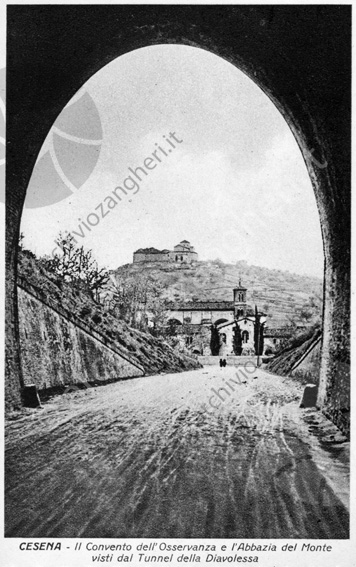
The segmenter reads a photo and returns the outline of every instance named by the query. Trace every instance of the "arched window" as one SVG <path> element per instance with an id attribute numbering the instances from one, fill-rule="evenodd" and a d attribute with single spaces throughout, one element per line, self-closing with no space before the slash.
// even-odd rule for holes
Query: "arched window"
<path id="1" fill-rule="evenodd" d="M 247 332 L 246 330 L 242 332 L 242 342 L 246 344 L 247 343 L 249 339 L 249 335 L 248 330 Z"/>
<path id="2" fill-rule="evenodd" d="M 221 344 L 226 344 L 226 338 L 227 338 L 225 333 L 221 333 L 220 335 L 221 339 Z"/>

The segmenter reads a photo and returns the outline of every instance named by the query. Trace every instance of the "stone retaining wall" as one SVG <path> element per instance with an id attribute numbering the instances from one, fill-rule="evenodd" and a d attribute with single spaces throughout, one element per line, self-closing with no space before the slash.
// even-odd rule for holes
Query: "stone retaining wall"
<path id="1" fill-rule="evenodd" d="M 18 288 L 21 356 L 24 384 L 35 384 L 38 390 L 43 390 L 68 385 L 102 381 L 104 382 L 145 375 L 142 367 L 111 345 L 98 333 L 85 327 L 83 323 L 79 325 L 58 311 L 42 302 L 33 294 L 19 286 Z"/>

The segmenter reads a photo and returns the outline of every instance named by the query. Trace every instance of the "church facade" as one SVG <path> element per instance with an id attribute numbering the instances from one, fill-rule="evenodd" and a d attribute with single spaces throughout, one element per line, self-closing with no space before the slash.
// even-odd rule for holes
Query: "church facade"
<path id="1" fill-rule="evenodd" d="M 236 331 L 239 332 L 241 343 L 241 355 L 248 355 L 255 354 L 255 336 L 256 312 L 247 302 L 247 288 L 241 285 L 241 281 L 233 290 L 233 300 L 217 302 L 211 301 L 201 302 L 173 303 L 168 304 L 168 324 L 174 327 L 176 335 L 182 337 L 186 346 L 191 352 L 198 354 L 211 355 L 210 340 L 212 326 L 216 327 L 219 334 L 220 347 L 219 356 L 226 356 L 235 354 Z M 260 327 L 265 325 L 267 318 L 264 313 L 258 313 Z M 269 345 L 268 340 L 265 347 Z"/>

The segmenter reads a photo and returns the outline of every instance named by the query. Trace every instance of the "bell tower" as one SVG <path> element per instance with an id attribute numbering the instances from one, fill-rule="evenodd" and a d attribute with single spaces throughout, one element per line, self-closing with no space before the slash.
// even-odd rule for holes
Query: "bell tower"
<path id="1" fill-rule="evenodd" d="M 246 316 L 247 307 L 246 302 L 246 297 L 247 289 L 241 285 L 241 280 L 240 278 L 238 286 L 233 289 L 234 299 L 234 308 L 235 320 Z"/>

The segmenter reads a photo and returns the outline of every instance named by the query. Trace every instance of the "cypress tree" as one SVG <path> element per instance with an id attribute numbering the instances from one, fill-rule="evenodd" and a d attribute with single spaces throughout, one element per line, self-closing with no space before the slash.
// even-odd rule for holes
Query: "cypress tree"
<path id="1" fill-rule="evenodd" d="M 263 324 L 260 324 L 260 332 L 259 349 L 259 353 L 257 354 L 261 355 L 263 354 L 264 344 L 264 327 L 265 323 L 261 323 Z"/>
<path id="2" fill-rule="evenodd" d="M 264 341 L 264 323 L 261 324 L 261 317 L 259 313 L 258 314 L 257 306 L 255 306 L 255 316 L 254 335 L 254 339 L 255 355 L 262 355 L 263 351 Z"/>
<path id="3" fill-rule="evenodd" d="M 235 355 L 240 356 L 242 352 L 242 341 L 241 330 L 238 324 L 236 323 L 234 330 L 233 345 L 233 347 Z"/>
<path id="4" fill-rule="evenodd" d="M 255 315 L 254 334 L 254 342 L 255 354 L 258 355 L 259 353 L 258 351 L 260 350 L 259 346 L 260 334 L 260 317 L 258 313 L 257 307 L 255 304 Z"/>
<path id="5" fill-rule="evenodd" d="M 220 336 L 216 326 L 215 325 L 211 325 L 211 335 L 210 344 L 211 354 L 214 356 L 219 355 L 220 345 Z"/>

